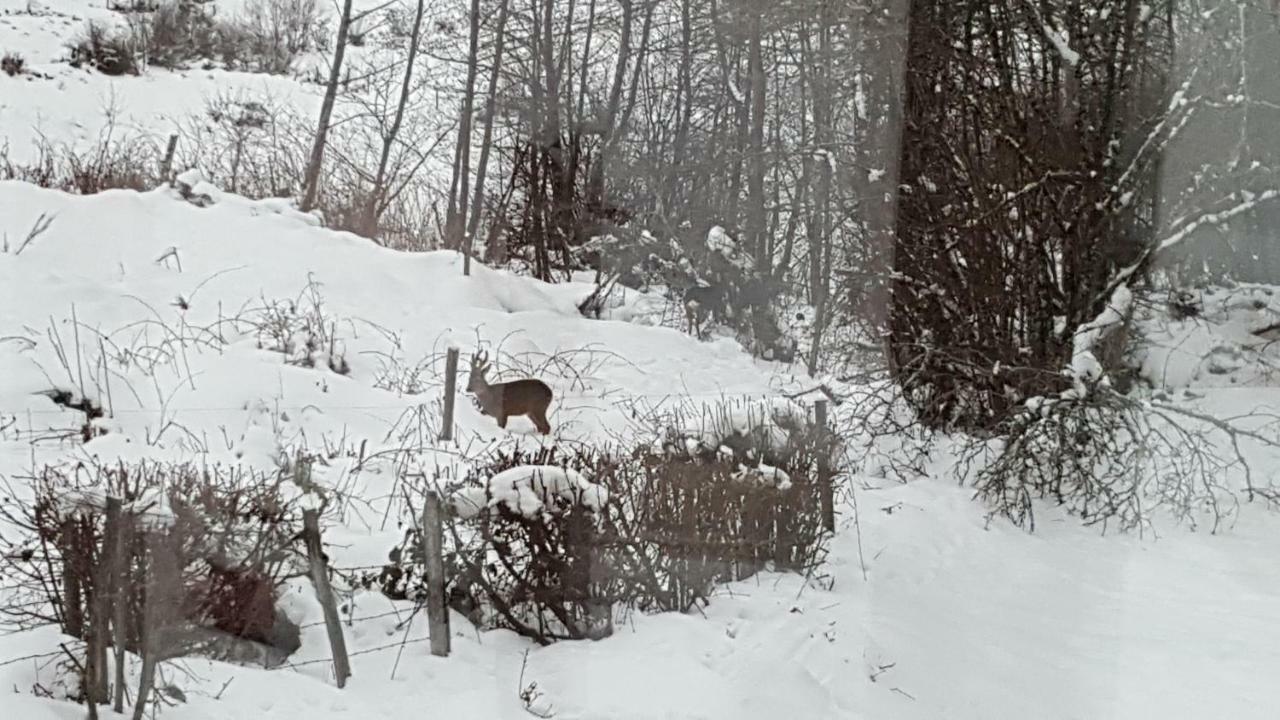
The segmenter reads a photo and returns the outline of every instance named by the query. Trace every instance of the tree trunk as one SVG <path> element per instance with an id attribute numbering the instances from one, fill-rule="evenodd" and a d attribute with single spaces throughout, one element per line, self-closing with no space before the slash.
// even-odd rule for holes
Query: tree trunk
<path id="1" fill-rule="evenodd" d="M 492 140 L 497 98 L 497 85 L 501 69 L 506 37 L 505 28 L 508 16 L 509 0 L 501 0 L 497 24 L 493 64 L 490 72 L 485 109 L 485 121 L 477 170 L 474 197 L 467 227 L 467 236 L 476 237 L 484 196 L 484 188 Z M 490 243 L 486 243 L 486 258 L 492 261 L 498 256 Z"/>
<path id="2" fill-rule="evenodd" d="M 352 16 L 353 0 L 344 0 L 338 27 L 336 46 L 324 97 L 322 101 L 318 125 L 304 180 L 304 195 L 300 209 L 307 212 L 314 208 L 316 200 L 327 138 L 337 94 Z"/>
<path id="3" fill-rule="evenodd" d="M 771 271 L 772 259 L 767 254 L 765 195 L 765 175 L 766 171 L 764 137 L 766 106 L 766 79 L 763 60 L 763 12 L 755 9 L 751 15 L 748 60 L 751 85 L 748 187 L 747 212 L 747 233 L 749 245 L 753 250 L 758 271 L 766 275 Z"/>
<path id="4" fill-rule="evenodd" d="M 380 156 L 364 224 L 366 232 L 373 238 L 376 234 L 379 218 L 385 210 L 386 183 L 386 175 L 392 149 L 401 131 L 404 114 L 411 92 L 413 71 L 419 49 L 420 33 L 425 7 L 425 0 L 418 0 L 410 38 L 410 42 L 402 86 L 392 124 L 384 135 Z"/>

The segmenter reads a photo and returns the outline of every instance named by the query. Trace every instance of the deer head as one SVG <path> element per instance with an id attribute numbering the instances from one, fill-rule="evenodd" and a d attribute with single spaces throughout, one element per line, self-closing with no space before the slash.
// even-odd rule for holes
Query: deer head
<path id="1" fill-rule="evenodd" d="M 466 392 L 477 393 L 481 393 L 491 388 L 484 377 L 490 367 L 487 353 L 483 353 L 478 355 L 472 355 L 469 378 L 466 388 Z"/>

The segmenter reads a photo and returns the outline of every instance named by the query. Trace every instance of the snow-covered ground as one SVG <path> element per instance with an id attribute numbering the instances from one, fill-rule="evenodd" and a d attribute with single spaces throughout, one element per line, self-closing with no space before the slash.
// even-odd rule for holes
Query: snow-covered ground
<path id="1" fill-rule="evenodd" d="M 582 318 L 574 305 L 592 290 L 587 281 L 550 286 L 474 264 L 469 278 L 453 253 L 403 254 L 322 227 L 281 201 L 254 202 L 207 187 L 214 204 L 196 208 L 169 189 L 76 197 L 0 182 L 0 478 L 18 490 L 34 466 L 80 458 L 185 458 L 272 468 L 282 447 L 365 447 L 366 456 L 420 442 L 411 467 L 338 458 L 315 478 L 369 501 L 324 534 L 336 566 L 382 563 L 401 531 L 381 521 L 401 472 L 454 474 L 492 442 L 516 438 L 526 445 L 612 442 L 644 422 L 642 408 L 778 398 L 812 385 L 796 369 L 754 360 L 730 339 L 703 342 L 655 324 L 668 309 L 655 297 L 631 293 L 601 321 Z M 267 671 L 193 659 L 168 677 L 187 701 L 161 710 L 162 718 L 361 718 L 423 713 L 462 720 L 544 716 L 582 720 L 846 718 L 945 720 L 1274 718 L 1280 710 L 1280 518 L 1249 504 L 1216 536 L 1165 523 L 1144 537 L 1103 534 L 1040 504 L 1034 535 L 993 519 L 946 472 L 942 456 L 906 485 L 880 478 L 873 463 L 852 468 L 858 506 L 846 505 L 821 579 L 769 573 L 721 588 L 704 614 L 635 616 L 607 640 L 538 647 L 505 631 L 477 633 L 457 614 L 450 658 L 429 655 L 423 619 L 400 627 L 411 606 L 357 593 L 347 638 L 354 673 L 345 690 L 334 687 L 320 612 L 303 580 L 286 598 L 290 615 L 304 626 L 302 648 L 284 669 Z M 0 77 L 0 136 L 15 162 L 34 156 L 37 138 L 91 147 L 108 123 L 102 108 L 114 105 L 118 129 L 160 139 L 203 110 L 208 98 L 236 91 L 275 99 L 311 117 L 319 89 L 295 79 L 200 69 L 109 79 L 65 65 L 63 44 L 92 19 L 113 19 L 103 0 L 0 0 L 0 52 L 19 51 L 39 76 Z M 1280 393 L 1267 370 L 1280 356 L 1272 327 L 1280 314 L 1280 289 L 1250 287 L 1209 292 L 1201 316 L 1175 322 L 1152 310 L 1143 373 L 1207 412 L 1222 415 L 1280 409 Z M 553 387 L 552 436 L 541 438 L 525 418 L 513 418 L 504 433 L 461 395 L 454 442 L 435 444 L 447 347 L 490 350 L 500 377 L 534 373 Z M 50 628 L 0 637 L 0 717 L 72 718 L 84 709 L 36 694 L 56 679 L 49 657 L 63 638 Z M 84 445 L 72 438 L 83 418 L 43 395 L 54 388 L 86 395 L 110 411 L 95 423 L 106 433 Z M 1271 475 L 1276 466 L 1260 453 L 1258 473 Z M 292 365 L 275 345 L 293 339 Z M 325 341 L 305 351 L 307 329 Z M 43 215 L 49 227 L 26 244 Z M 844 428 L 861 421 L 838 410 Z"/>
<path id="2" fill-rule="evenodd" d="M 609 639 L 537 648 L 507 632 L 476 633 L 457 615 L 452 656 L 442 660 L 427 653 L 424 622 L 397 629 L 397 616 L 374 617 L 348 629 L 354 674 L 346 690 L 333 687 L 319 611 L 303 585 L 289 596 L 291 616 L 308 626 L 291 667 L 268 672 L 193 659 L 178 683 L 188 702 L 163 711 L 173 717 L 373 717 L 428 710 L 459 718 L 527 717 L 520 690 L 537 683 L 533 707 L 562 718 L 1117 718 L 1273 717 L 1280 689 L 1268 680 L 1280 672 L 1280 574 L 1273 572 L 1280 520 L 1247 505 L 1236 524 L 1217 537 L 1167 526 L 1159 537 L 1107 536 L 1043 507 L 1035 535 L 984 519 L 984 509 L 946 477 L 901 484 L 857 476 L 860 531 L 855 533 L 853 507 L 845 507 L 823 579 L 769 574 L 722 588 L 704 615 L 636 616 Z M 394 446 L 404 412 L 425 402 L 434 417 L 446 347 L 502 346 L 501 360 L 535 369 L 556 390 L 552 438 L 542 439 L 522 417 L 508 427 L 527 443 L 607 440 L 628 428 L 635 399 L 774 396 L 806 385 L 777 366 L 754 361 L 730 340 L 701 343 L 675 330 L 580 317 L 573 306 L 589 285 L 550 286 L 476 265 L 468 279 L 451 253 L 404 255 L 322 227 L 280 203 L 251 202 L 208 188 L 216 202 L 200 209 L 166 189 L 75 197 L 7 182 L 0 185 L 0 230 L 11 250 L 0 255 L 0 408 L 11 423 L 1 447 L 0 474 L 17 479 L 35 462 L 81 457 L 199 457 L 271 467 L 279 447 L 300 441 Z M 303 298 L 311 281 L 338 341 L 318 350 L 316 368 L 288 364 L 248 325 L 231 323 L 281 299 Z M 400 537 L 377 523 L 394 474 L 388 466 L 352 475 L 339 463 L 319 478 L 374 499 L 369 512 L 325 531 L 335 565 L 379 563 Z M 5 707 L 31 717 L 70 717 L 79 709 L 29 694 L 53 678 L 46 659 L 0 665 Z M 32 442 L 45 429 L 76 427 L 79 416 L 37 393 L 53 388 L 80 389 L 112 410 L 99 424 L 108 431 L 88 444 Z M 458 439 L 429 462 L 444 462 L 503 434 L 464 399 L 458 405 Z M 0 662 L 56 650 L 57 635 L 49 629 L 0 637 Z M 419 396 L 385 387 L 392 356 L 405 368 L 427 358 Z M 370 592 L 356 596 L 355 617 L 381 616 L 394 604 Z M 1246 401 L 1237 390 L 1202 390 L 1229 407 Z M 53 218 L 47 230 L 15 253 L 41 214 Z M 346 376 L 326 368 L 330 353 L 351 365 Z M 193 342 L 203 328 L 222 328 L 218 342 Z M 1273 389 L 1253 387 L 1247 401 L 1277 397 Z M 72 371 L 59 361 L 57 337 Z"/>

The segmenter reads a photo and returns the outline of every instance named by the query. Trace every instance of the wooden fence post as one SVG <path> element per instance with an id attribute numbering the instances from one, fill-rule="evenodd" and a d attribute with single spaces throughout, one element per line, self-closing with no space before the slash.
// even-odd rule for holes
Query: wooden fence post
<path id="1" fill-rule="evenodd" d="M 90 705 L 105 704 L 111 700 L 109 683 L 110 673 L 107 659 L 112 611 L 113 584 L 116 579 L 115 560 L 121 505 L 119 499 L 107 497 L 104 520 L 102 545 L 97 554 L 96 565 L 90 570 L 92 590 L 89 606 L 89 636 L 86 652 L 86 669 L 89 681 L 86 693 Z"/>
<path id="2" fill-rule="evenodd" d="M 434 490 L 427 490 L 421 529 L 428 594 L 427 601 L 431 654 L 443 657 L 449 654 L 451 645 L 448 612 L 445 597 L 445 584 L 443 554 L 443 510 L 440 495 Z"/>
<path id="3" fill-rule="evenodd" d="M 166 151 L 163 159 L 161 171 L 161 179 L 164 183 L 169 181 L 178 139 L 178 134 L 171 134 L 168 139 Z"/>
<path id="4" fill-rule="evenodd" d="M 113 711 L 123 715 L 125 695 L 125 673 L 127 638 L 128 582 L 128 570 L 130 566 L 129 546 L 131 535 L 132 516 L 126 517 L 123 512 L 121 499 L 108 496 L 106 503 L 107 538 L 113 541 L 107 572 L 111 585 L 110 601 L 113 609 L 111 621 L 113 632 L 112 643 L 114 651 L 114 674 Z"/>
<path id="5" fill-rule="evenodd" d="M 819 441 L 818 446 L 818 467 L 820 500 L 823 526 L 827 531 L 834 532 L 835 528 L 834 505 L 834 489 L 829 464 L 830 441 L 828 424 L 827 401 L 825 399 L 815 401 L 815 417 Z"/>
<path id="6" fill-rule="evenodd" d="M 304 511 L 304 528 L 312 578 L 319 601 L 322 605 L 325 623 L 331 648 L 337 686 L 342 689 L 351 674 L 348 657 L 336 604 L 329 581 L 326 561 L 323 557 L 317 510 L 311 509 Z"/>
<path id="7" fill-rule="evenodd" d="M 456 383 L 459 358 L 459 348 L 449 348 L 447 352 L 446 365 L 446 376 L 444 402 L 443 425 L 439 438 L 442 441 L 451 441 L 453 437 L 455 403 L 456 395 Z"/>
<path id="8" fill-rule="evenodd" d="M 583 507 L 576 507 L 570 515 L 566 529 L 568 550 L 575 569 L 570 582 L 575 585 L 574 592 L 581 600 L 586 616 L 588 639 L 598 640 L 612 635 L 612 606 L 607 600 L 601 599 L 595 591 L 601 580 L 602 567 L 598 558 L 595 528 L 593 515 Z"/>
<path id="9" fill-rule="evenodd" d="M 78 570 L 74 561 L 82 550 L 81 545 L 79 527 L 74 517 L 67 517 L 62 521 L 61 532 L 62 574 L 63 588 L 62 597 L 63 629 L 65 633 L 77 638 L 84 638 L 84 620 L 82 590 Z"/>

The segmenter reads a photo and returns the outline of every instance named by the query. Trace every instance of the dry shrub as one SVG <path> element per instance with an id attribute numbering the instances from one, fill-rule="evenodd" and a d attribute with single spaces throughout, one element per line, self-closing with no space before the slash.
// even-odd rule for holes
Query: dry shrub
<path id="1" fill-rule="evenodd" d="M 233 320 L 237 327 L 253 332 L 259 348 L 282 354 L 288 364 L 309 368 L 326 368 L 340 375 L 348 375 L 351 369 L 345 354 L 345 345 L 338 335 L 339 320 L 325 308 L 319 282 L 309 277 L 307 286 L 293 299 L 268 300 L 264 297 L 259 306 L 249 309 Z"/>
<path id="2" fill-rule="evenodd" d="M 194 60 L 212 58 L 220 46 L 218 27 L 210 10 L 206 4 L 187 0 L 174 0 L 157 4 L 152 12 L 142 15 L 134 33 L 140 35 L 148 63 L 167 68 L 180 68 Z"/>
<path id="3" fill-rule="evenodd" d="M 296 58 L 302 54 L 321 47 L 321 39 L 327 35 L 326 25 L 321 16 L 318 0 L 254 0 L 244 5 L 241 17 L 222 23 L 224 58 L 228 63 L 249 71 L 274 74 L 285 74 L 290 71 Z"/>
<path id="4" fill-rule="evenodd" d="M 1241 500 L 1262 502 L 1270 507 L 1280 506 L 1280 489 L 1269 477 L 1254 474 L 1243 448 L 1280 449 L 1275 433 L 1277 421 L 1271 416 L 1257 416 L 1266 428 L 1253 427 L 1242 418 L 1219 419 L 1164 400 L 1137 400 L 1100 386 L 1084 400 L 1043 399 L 1007 421 L 997 442 L 974 440 L 968 443 L 962 468 L 971 471 L 977 493 L 991 506 L 990 516 L 1001 515 L 1020 527 L 1035 530 L 1035 501 L 1048 499 L 1088 524 L 1124 531 L 1145 531 L 1161 514 L 1195 527 L 1204 522 L 1215 532 L 1236 517 Z M 1242 486 L 1231 476 L 1244 476 Z"/>
<path id="5" fill-rule="evenodd" d="M 10 625 L 20 628 L 57 623 L 65 633 L 88 641 L 101 614 L 96 604 L 107 598 L 109 607 L 124 604 L 127 649 L 140 653 L 145 636 L 148 647 L 164 658 L 200 652 L 243 657 L 246 641 L 267 646 L 248 653 L 278 661 L 298 647 L 297 629 L 274 608 L 283 579 L 299 571 L 293 550 L 301 525 L 297 508 L 286 496 L 283 476 L 227 467 L 142 461 L 135 464 L 46 466 L 32 482 L 34 499 L 0 505 L 0 515 L 18 534 L 0 539 L 7 577 L 17 581 L 18 595 L 0 612 Z M 145 607 L 153 563 L 161 561 L 175 568 L 171 601 L 163 607 Z M 124 537 L 117 546 L 114 528 L 108 528 L 104 510 L 109 496 L 121 500 Z M 104 570 L 116 546 L 124 549 L 118 579 L 109 578 Z"/>
<path id="6" fill-rule="evenodd" d="M 212 183 L 221 188 L 250 198 L 287 197 L 298 193 L 306 162 L 310 136 L 309 121 L 298 114 L 296 109 L 272 96 L 241 91 L 222 91 L 207 100 L 203 113 L 191 116 L 181 127 L 177 166 L 197 169 Z"/>
<path id="7" fill-rule="evenodd" d="M 55 146 L 47 141 L 39 142 L 34 160 L 24 163 L 16 163 L 0 150 L 0 179 L 22 181 L 41 187 L 77 194 L 87 195 L 114 189 L 126 189 L 144 191 L 155 187 L 161 183 L 160 170 L 162 153 L 154 142 L 140 137 L 113 139 L 109 129 L 95 146 L 81 149 L 68 145 Z"/>
<path id="8" fill-rule="evenodd" d="M 137 75 L 140 70 L 139 62 L 135 52 L 135 44 L 129 33 L 119 29 L 109 28 L 100 23 L 91 21 L 82 35 L 70 44 L 70 64 L 77 68 L 88 66 L 108 76 Z"/>
<path id="9" fill-rule="evenodd" d="M 9 76 L 14 77 L 25 72 L 25 60 L 22 55 L 14 52 L 7 52 L 2 56 L 0 56 L 0 71 Z"/>
<path id="10" fill-rule="evenodd" d="M 510 629 L 544 644 L 563 639 L 595 638 L 609 633 L 618 612 L 685 612 L 707 603 L 717 583 L 743 579 L 767 567 L 810 575 L 820 567 L 829 535 L 822 527 L 816 443 L 791 453 L 784 468 L 788 482 L 764 481 L 735 460 L 723 456 L 709 460 L 653 451 L 648 445 L 628 453 L 608 453 L 585 449 L 565 454 L 549 448 L 535 453 L 501 450 L 476 466 L 461 485 L 486 498 L 490 512 L 458 514 L 445 532 L 450 604 L 481 627 Z M 576 471 L 608 491 L 609 499 L 597 512 L 578 499 L 551 502 L 540 513 L 523 514 L 477 490 L 492 476 L 507 469 L 530 465 L 557 466 Z M 362 580 L 395 598 L 424 598 L 419 539 L 411 530 L 385 569 Z M 454 508 L 465 501 L 454 495 Z"/>

